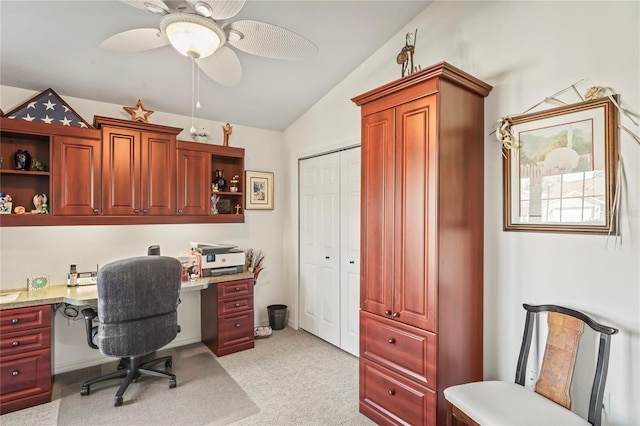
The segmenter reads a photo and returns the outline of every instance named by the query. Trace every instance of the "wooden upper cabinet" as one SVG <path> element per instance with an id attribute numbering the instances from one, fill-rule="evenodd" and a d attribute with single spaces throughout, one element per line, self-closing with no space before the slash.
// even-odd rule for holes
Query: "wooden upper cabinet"
<path id="1" fill-rule="evenodd" d="M 102 128 L 102 215 L 172 215 L 176 213 L 176 136 L 182 129 L 95 116 L 95 123 Z"/>
<path id="2" fill-rule="evenodd" d="M 51 213 L 55 215 L 73 215 L 77 216 L 94 215 L 99 215 L 101 206 L 100 188 L 101 178 L 101 143 L 98 131 L 91 131 L 96 137 L 53 136 L 53 184 L 52 208 Z"/>
<path id="3" fill-rule="evenodd" d="M 180 215 L 206 215 L 210 213 L 210 207 L 211 201 L 210 196 L 211 156 L 209 153 L 195 149 L 188 149 L 188 145 L 194 144 L 180 142 L 178 150 L 177 161 L 177 213 Z M 185 145 L 185 148 L 181 148 L 180 145 Z"/>

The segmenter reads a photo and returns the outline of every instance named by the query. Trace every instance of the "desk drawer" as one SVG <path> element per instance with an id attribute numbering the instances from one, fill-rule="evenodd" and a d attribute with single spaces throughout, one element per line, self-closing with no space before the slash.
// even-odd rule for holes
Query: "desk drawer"
<path id="1" fill-rule="evenodd" d="M 219 315 L 224 315 L 251 310 L 253 309 L 253 296 L 248 296 L 250 297 L 246 297 L 235 299 L 226 299 L 218 301 L 218 309 Z"/>
<path id="2" fill-rule="evenodd" d="M 39 306 L 4 310 L 0 311 L 0 333 L 4 334 L 15 331 L 51 326 L 51 305 L 42 305 L 44 306 Z"/>
<path id="3" fill-rule="evenodd" d="M 35 350 L 50 348 L 51 344 L 51 327 L 32 330 L 27 330 L 10 333 L 3 333 L 0 336 L 0 353 L 2 357 L 8 356 L 14 354 Z"/>
<path id="4" fill-rule="evenodd" d="M 399 323 L 395 321 L 365 312 L 361 310 L 360 327 L 360 338 L 361 356 L 376 362 L 426 386 L 432 389 L 436 389 L 436 361 L 437 339 L 435 334 Z"/>
<path id="5" fill-rule="evenodd" d="M 51 363 L 50 348 L 24 354 L 9 356 L 3 356 L 0 362 L 1 401 L 4 405 L 6 401 L 28 397 L 35 394 L 51 391 Z"/>
<path id="6" fill-rule="evenodd" d="M 379 424 L 424 425 L 436 425 L 436 406 L 437 400 L 435 392 L 429 389 L 413 383 L 393 372 L 361 358 L 360 363 L 360 411 Z"/>
<path id="7" fill-rule="evenodd" d="M 253 347 L 254 334 L 254 312 L 252 310 L 241 314 L 221 317 L 220 316 L 218 325 L 219 329 L 218 343 L 217 346 L 220 353 L 224 353 L 226 348 L 234 347 L 238 345 L 249 344 Z"/>
<path id="8" fill-rule="evenodd" d="M 253 295 L 253 280 L 249 279 L 247 280 L 242 280 L 219 283 L 217 285 L 218 299 L 226 298 Z"/>

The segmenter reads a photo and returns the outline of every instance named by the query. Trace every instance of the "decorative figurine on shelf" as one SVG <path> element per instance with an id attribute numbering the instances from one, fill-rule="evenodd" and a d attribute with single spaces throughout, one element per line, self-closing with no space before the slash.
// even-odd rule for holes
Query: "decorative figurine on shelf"
<path id="1" fill-rule="evenodd" d="M 11 214 L 12 208 L 12 197 L 9 195 L 5 195 L 4 193 L 0 193 L 0 214 Z"/>
<path id="2" fill-rule="evenodd" d="M 33 198 L 33 202 L 35 209 L 30 211 L 32 212 L 30 213 L 37 214 L 46 214 L 43 210 L 43 205 L 47 207 L 45 207 L 47 214 L 48 212 L 48 207 L 46 203 L 47 203 L 48 200 L 46 194 L 36 194 Z"/>
<path id="3" fill-rule="evenodd" d="M 218 212 L 217 205 L 220 199 L 221 198 L 217 195 L 213 194 L 211 196 L 211 214 L 218 214 Z"/>
<path id="4" fill-rule="evenodd" d="M 16 170 L 23 170 L 28 171 L 31 165 L 31 157 L 30 153 L 26 150 L 19 149 L 14 155 Z"/>
<path id="5" fill-rule="evenodd" d="M 241 206 L 238 202 L 235 206 L 236 213 L 234 214 L 239 215 L 240 213 Z"/>
<path id="6" fill-rule="evenodd" d="M 31 162 L 31 166 L 30 166 L 29 170 L 34 171 L 48 171 L 48 170 L 47 166 L 42 163 L 42 162 L 35 158 L 33 158 Z"/>
<path id="7" fill-rule="evenodd" d="M 232 133 L 233 129 L 231 125 L 227 123 L 223 126 L 222 126 L 224 138 L 223 141 L 223 146 L 228 147 L 229 145 L 229 137 Z"/>
<path id="8" fill-rule="evenodd" d="M 238 175 L 234 175 L 232 179 L 229 181 L 230 185 L 230 192 L 238 192 L 239 188 L 239 177 Z"/>
<path id="9" fill-rule="evenodd" d="M 124 106 L 123 109 L 128 112 L 131 116 L 131 121 L 139 121 L 144 123 L 148 123 L 148 117 L 156 111 L 145 109 L 144 105 L 140 99 L 138 99 L 135 107 Z"/>
<path id="10" fill-rule="evenodd" d="M 401 77 L 404 77 L 418 71 L 421 67 L 414 67 L 413 56 L 414 58 L 415 45 L 417 38 L 417 28 L 415 33 L 406 33 L 405 45 L 397 56 L 396 61 L 398 64 L 402 65 L 402 70 Z M 412 42 L 412 37 L 413 39 L 413 45 Z"/>
<path id="11" fill-rule="evenodd" d="M 208 139 L 209 135 L 209 133 L 204 127 L 197 129 L 193 126 L 191 130 L 191 135 L 192 137 L 195 142 L 206 143 Z"/>

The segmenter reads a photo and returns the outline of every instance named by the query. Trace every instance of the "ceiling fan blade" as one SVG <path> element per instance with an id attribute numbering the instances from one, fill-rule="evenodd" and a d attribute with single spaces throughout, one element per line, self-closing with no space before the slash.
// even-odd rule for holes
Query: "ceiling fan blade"
<path id="1" fill-rule="evenodd" d="M 239 20 L 231 23 L 224 28 L 228 36 L 228 43 L 237 48 L 247 53 L 255 55 L 277 59 L 292 60 L 300 60 L 312 56 L 317 53 L 318 49 L 315 44 L 303 37 L 286 29 L 270 24 L 258 21 L 248 20 Z"/>
<path id="2" fill-rule="evenodd" d="M 134 53 L 161 47 L 168 45 L 169 41 L 165 35 L 157 28 L 138 28 L 118 33 L 110 37 L 101 43 L 100 47 L 108 51 L 127 53 Z"/>
<path id="3" fill-rule="evenodd" d="M 242 81 L 242 68 L 236 53 L 230 47 L 222 46 L 212 55 L 202 59 L 195 59 L 198 66 L 208 77 L 222 85 L 227 86 L 236 86 Z"/>
<path id="4" fill-rule="evenodd" d="M 187 0 L 188 5 L 198 14 L 205 17 L 209 17 L 215 20 L 223 20 L 228 19 L 236 15 L 241 10 L 245 3 L 245 0 Z"/>
<path id="5" fill-rule="evenodd" d="M 165 14 L 170 13 L 169 7 L 161 0 L 119 0 L 123 3 L 135 8 L 160 14 Z"/>

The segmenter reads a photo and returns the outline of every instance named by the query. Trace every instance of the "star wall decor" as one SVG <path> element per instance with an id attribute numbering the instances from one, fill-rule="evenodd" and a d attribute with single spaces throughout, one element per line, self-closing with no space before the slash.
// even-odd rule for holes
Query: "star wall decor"
<path id="1" fill-rule="evenodd" d="M 92 127 L 64 101 L 53 89 L 50 88 L 42 92 L 8 113 L 2 115 L 11 119 L 16 119 L 33 122 L 38 122 L 48 124 L 54 124 L 73 127 L 91 128 Z"/>
<path id="2" fill-rule="evenodd" d="M 154 111 L 145 109 L 144 105 L 140 99 L 138 99 L 135 107 L 124 106 L 123 109 L 127 111 L 131 116 L 131 121 L 140 121 L 148 124 L 148 117 L 155 112 Z"/>

